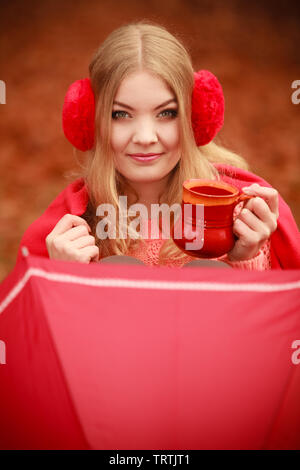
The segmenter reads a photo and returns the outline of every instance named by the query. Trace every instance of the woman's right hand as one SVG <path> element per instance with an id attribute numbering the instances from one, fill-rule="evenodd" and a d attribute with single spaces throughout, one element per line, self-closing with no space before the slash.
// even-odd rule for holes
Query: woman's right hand
<path id="1" fill-rule="evenodd" d="M 70 214 L 65 214 L 58 222 L 46 238 L 46 245 L 50 258 L 65 261 L 75 261 L 83 263 L 89 263 L 92 261 L 99 262 L 99 249 L 95 244 L 95 238 L 89 234 L 91 230 L 89 226 L 85 220 L 78 216 Z"/>

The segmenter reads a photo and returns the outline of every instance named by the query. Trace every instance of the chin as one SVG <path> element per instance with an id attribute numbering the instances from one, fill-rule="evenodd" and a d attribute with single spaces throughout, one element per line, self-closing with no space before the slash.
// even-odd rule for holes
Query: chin
<path id="1" fill-rule="evenodd" d="M 153 183 L 158 181 L 162 179 L 161 177 L 155 177 L 151 178 L 143 176 L 141 177 L 135 177 L 137 178 L 132 177 L 128 177 L 127 179 L 129 182 L 136 183 Z"/>

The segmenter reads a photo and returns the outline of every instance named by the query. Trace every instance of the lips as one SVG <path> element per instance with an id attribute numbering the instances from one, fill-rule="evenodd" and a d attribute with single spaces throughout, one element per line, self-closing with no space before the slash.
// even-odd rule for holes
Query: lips
<path id="1" fill-rule="evenodd" d="M 151 153 L 145 154 L 140 153 L 136 154 L 129 154 L 127 155 L 137 161 L 146 162 L 152 161 L 159 158 L 162 154 L 163 153 Z"/>

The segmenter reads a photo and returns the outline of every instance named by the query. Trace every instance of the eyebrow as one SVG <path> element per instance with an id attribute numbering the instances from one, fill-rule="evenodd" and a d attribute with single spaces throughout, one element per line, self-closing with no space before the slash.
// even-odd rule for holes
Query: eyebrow
<path id="1" fill-rule="evenodd" d="M 175 98 L 171 98 L 173 99 L 170 99 L 165 102 L 154 108 L 154 110 L 156 110 L 165 106 L 173 102 L 176 103 L 177 103 L 177 100 Z M 135 109 L 131 107 L 130 106 L 120 102 L 116 101 L 113 102 L 114 105 L 118 105 L 128 109 L 132 111 Z"/>

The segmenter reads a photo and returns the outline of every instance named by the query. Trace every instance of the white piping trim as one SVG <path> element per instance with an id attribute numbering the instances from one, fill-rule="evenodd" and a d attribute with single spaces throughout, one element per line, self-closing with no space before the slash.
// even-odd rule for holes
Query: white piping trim
<path id="1" fill-rule="evenodd" d="M 231 283 L 211 282 L 174 281 L 126 279 L 114 278 L 89 278 L 54 272 L 49 272 L 39 268 L 29 268 L 25 273 L 23 277 L 11 290 L 0 304 L 0 315 L 21 291 L 27 282 L 32 277 L 38 277 L 46 279 L 50 281 L 63 282 L 99 287 L 108 287 L 125 288 L 144 289 L 171 290 L 206 291 L 233 292 L 261 292 L 270 293 L 300 289 L 300 281 L 290 282 L 281 284 L 259 283 L 245 283 L 235 284 Z"/>

